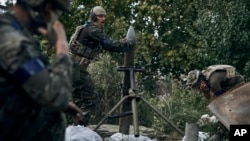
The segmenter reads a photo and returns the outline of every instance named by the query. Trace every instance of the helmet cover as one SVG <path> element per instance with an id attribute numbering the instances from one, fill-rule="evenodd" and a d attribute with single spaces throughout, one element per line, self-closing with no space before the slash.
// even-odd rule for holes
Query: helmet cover
<path id="1" fill-rule="evenodd" d="M 106 15 L 106 12 L 104 8 L 100 6 L 98 6 L 94 7 L 91 11 L 91 14 L 95 14 L 96 16 L 101 15 Z"/>
<path id="2" fill-rule="evenodd" d="M 37 7 L 44 3 L 45 1 L 49 1 L 54 3 L 56 8 L 59 9 L 63 11 L 68 11 L 70 4 L 70 0 L 17 0 L 20 2 L 24 4 L 26 4 L 30 7 Z"/>
<path id="3" fill-rule="evenodd" d="M 199 79 L 200 71 L 198 70 L 193 70 L 189 72 L 187 77 L 187 81 L 186 84 L 190 86 L 193 86 L 197 84 Z"/>

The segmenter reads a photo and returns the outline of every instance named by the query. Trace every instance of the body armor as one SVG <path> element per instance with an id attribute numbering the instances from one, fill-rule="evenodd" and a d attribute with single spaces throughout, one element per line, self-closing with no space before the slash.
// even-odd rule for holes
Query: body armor
<path id="1" fill-rule="evenodd" d="M 70 53 L 69 53 L 73 61 L 73 62 L 78 63 L 80 64 L 80 68 L 85 68 L 90 64 L 91 60 L 93 60 L 98 54 L 98 52 L 99 48 L 96 49 L 90 42 L 89 43 L 87 39 L 85 39 L 85 43 L 86 45 L 83 44 L 79 41 L 78 40 L 79 35 L 87 25 L 81 25 L 77 27 L 74 34 L 73 34 L 69 43 L 70 51 Z M 92 49 L 91 47 L 92 45 Z"/>
<path id="2" fill-rule="evenodd" d="M 79 34 L 80 34 L 87 25 L 82 25 L 77 27 L 75 32 L 72 37 L 69 43 L 70 48 L 70 52 L 73 54 L 80 56 L 80 57 L 84 57 L 90 60 L 93 60 L 98 54 L 98 52 L 99 48 L 94 47 L 94 43 L 91 42 L 87 39 L 82 39 L 85 41 L 79 42 L 81 41 L 78 41 Z M 85 43 L 83 44 L 82 42 L 83 42 Z"/>
<path id="3" fill-rule="evenodd" d="M 236 76 L 236 72 L 235 67 L 228 65 L 213 65 L 209 66 L 205 71 L 204 69 L 202 72 L 205 76 L 207 80 L 208 80 L 213 72 L 221 70 L 224 71 L 226 71 L 226 74 L 227 78 L 231 78 Z"/>
<path id="4" fill-rule="evenodd" d="M 229 90 L 237 87 L 245 83 L 244 77 L 237 72 L 235 68 L 235 67 L 228 65 L 211 65 L 213 66 L 209 66 L 206 70 L 203 70 L 203 74 L 210 83 L 211 88 L 213 89 L 214 93 L 219 92 L 217 91 L 222 90 L 223 93 Z M 220 82 L 220 84 L 212 83 L 214 82 Z"/>

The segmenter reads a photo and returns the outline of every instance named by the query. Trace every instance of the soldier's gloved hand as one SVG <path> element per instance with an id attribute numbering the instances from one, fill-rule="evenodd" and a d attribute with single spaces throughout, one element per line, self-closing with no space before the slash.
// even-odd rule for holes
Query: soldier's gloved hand
<path id="1" fill-rule="evenodd" d="M 129 44 L 129 46 L 135 47 L 136 43 L 136 38 L 134 38 L 130 40 L 125 41 Z"/>
<path id="2" fill-rule="evenodd" d="M 203 92 L 209 92 L 210 89 L 209 88 L 205 82 L 203 81 L 201 81 L 200 84 L 199 89 Z"/>
<path id="3" fill-rule="evenodd" d="M 83 114 L 81 113 L 83 113 L 81 109 L 72 102 L 69 102 L 67 107 L 64 112 L 69 114 L 73 116 L 74 118 L 74 125 L 78 125 L 80 121 L 83 121 Z"/>
<path id="4" fill-rule="evenodd" d="M 83 113 L 77 113 L 74 117 L 74 125 L 82 125 L 86 126 L 83 124 L 81 124 L 85 122 L 84 116 L 85 114 L 85 112 L 81 112 Z"/>
<path id="5" fill-rule="evenodd" d="M 57 20 L 53 22 L 52 28 L 53 32 L 50 32 L 46 29 L 41 27 L 39 28 L 38 29 L 39 33 L 40 33 L 45 36 L 49 36 L 47 35 L 50 33 L 56 34 L 53 36 L 57 36 L 55 37 L 56 41 L 54 41 L 55 43 L 56 50 L 56 54 L 68 54 L 68 44 L 64 28 L 61 22 Z M 54 35 L 50 35 L 50 37 L 52 36 Z"/>

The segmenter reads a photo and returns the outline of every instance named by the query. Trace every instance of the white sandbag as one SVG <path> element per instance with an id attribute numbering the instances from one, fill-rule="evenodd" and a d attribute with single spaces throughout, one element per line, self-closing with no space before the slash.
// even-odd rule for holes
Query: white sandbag
<path id="1" fill-rule="evenodd" d="M 79 126 L 69 126 L 66 128 L 65 137 L 65 141 L 102 141 L 102 139 L 100 135 L 94 131 L 87 127 L 82 126 L 78 125 Z"/>
<path id="2" fill-rule="evenodd" d="M 110 137 L 108 141 L 155 141 L 153 140 L 152 140 L 149 138 L 145 136 L 141 136 L 141 135 L 138 137 L 133 136 L 135 135 L 125 135 L 121 133 L 116 133 L 114 134 Z"/>

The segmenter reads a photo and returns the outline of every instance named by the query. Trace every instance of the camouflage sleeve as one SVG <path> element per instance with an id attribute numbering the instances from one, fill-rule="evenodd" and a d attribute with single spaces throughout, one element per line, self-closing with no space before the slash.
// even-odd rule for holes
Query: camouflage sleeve
<path id="1" fill-rule="evenodd" d="M 42 59 L 39 58 L 40 53 L 35 48 L 36 44 L 30 39 L 25 36 L 21 33 L 11 28 L 6 27 L 6 29 L 0 27 L 0 32 L 2 33 L 0 49 L 1 49 L 0 56 L 0 65 L 6 72 L 10 74 L 15 82 L 11 82 L 15 85 L 22 87 L 25 92 L 36 102 L 54 111 L 60 111 L 65 109 L 68 103 L 70 97 L 71 89 L 71 83 L 72 63 L 69 57 L 65 55 L 59 55 L 55 56 L 54 61 L 51 65 L 44 63 Z"/>
<path id="2" fill-rule="evenodd" d="M 29 78 L 23 85 L 25 89 L 30 95 L 30 96 L 40 104 L 45 106 L 52 110 L 58 111 L 66 108 L 71 94 L 71 81 L 72 69 L 72 65 L 71 61 L 69 57 L 65 55 L 57 55 L 54 60 L 51 66 L 47 66 L 46 68 Z"/>
<path id="3" fill-rule="evenodd" d="M 128 40 L 124 39 L 118 40 L 113 40 L 101 29 L 93 26 L 89 28 L 89 34 L 90 38 L 91 38 L 99 42 L 103 49 L 108 51 L 115 52 L 125 52 L 131 50 L 135 45 L 136 44 L 135 39 L 133 40 Z"/>

